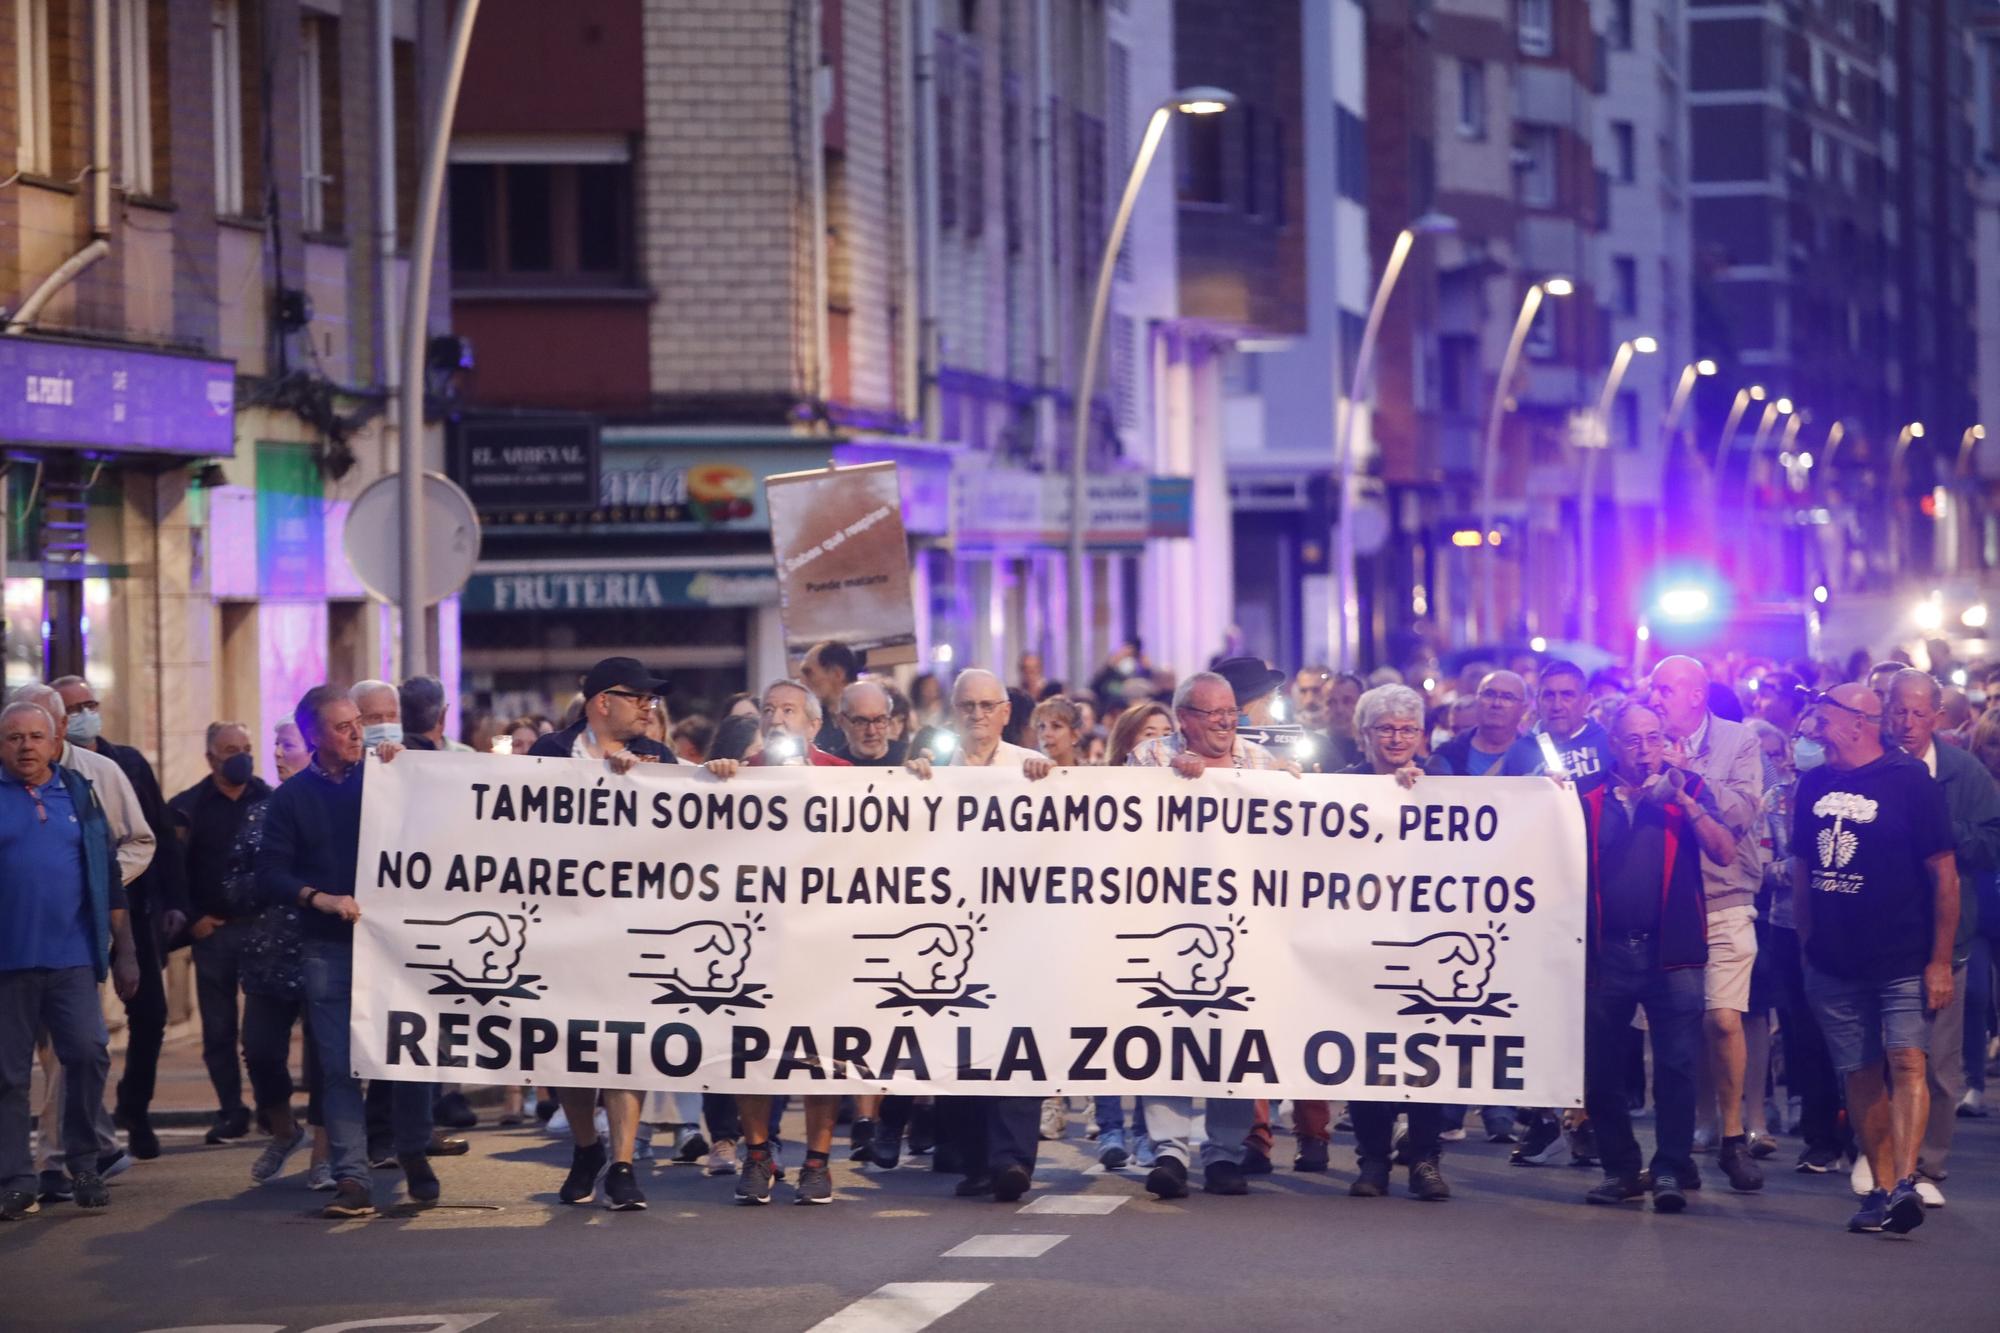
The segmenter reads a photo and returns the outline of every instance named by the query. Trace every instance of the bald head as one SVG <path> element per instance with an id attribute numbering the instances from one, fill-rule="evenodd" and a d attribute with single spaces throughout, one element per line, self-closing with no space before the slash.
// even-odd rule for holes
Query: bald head
<path id="1" fill-rule="evenodd" d="M 1836 687 L 1825 695 L 1828 705 L 1819 709 L 1822 724 L 1821 735 L 1833 767 L 1843 769 L 1861 767 L 1881 757 L 1885 749 L 1882 730 L 1883 704 L 1876 692 L 1863 683 L 1849 682 Z"/>
<path id="2" fill-rule="evenodd" d="M 1701 663 L 1690 657 L 1677 655 L 1664 658 L 1653 670 L 1647 700 L 1661 721 L 1670 740 L 1684 740 L 1700 730 L 1708 715 L 1709 675 Z"/>

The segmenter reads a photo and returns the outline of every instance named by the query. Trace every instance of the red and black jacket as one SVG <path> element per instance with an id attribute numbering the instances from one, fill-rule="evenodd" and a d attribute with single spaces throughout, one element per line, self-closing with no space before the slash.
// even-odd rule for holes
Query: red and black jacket
<path id="1" fill-rule="evenodd" d="M 1703 967 L 1707 961 L 1707 919 L 1700 844 L 1679 806 L 1657 807 L 1642 802 L 1635 811 L 1635 819 L 1650 815 L 1664 820 L 1664 862 L 1661 878 L 1661 925 L 1655 940 L 1655 965 L 1668 969 Z M 1612 777 L 1608 774 L 1579 791 L 1587 826 L 1589 951 L 1593 957 L 1602 946 L 1601 879 L 1599 861 L 1600 827 L 1605 801 L 1611 798 Z M 1691 773 L 1685 775 L 1688 793 L 1699 798 L 1702 779 Z"/>

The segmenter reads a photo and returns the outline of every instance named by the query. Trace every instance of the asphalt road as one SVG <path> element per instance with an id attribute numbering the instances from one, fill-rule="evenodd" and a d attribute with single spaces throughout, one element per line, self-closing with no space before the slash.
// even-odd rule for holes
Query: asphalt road
<path id="1" fill-rule="evenodd" d="M 1317 1329 L 1646 1330 L 1990 1330 L 2000 1327 L 2000 1121 L 1962 1122 L 1945 1208 L 1909 1237 L 1847 1235 L 1842 1224 L 1852 1205 L 1844 1177 L 1794 1175 L 1789 1141 L 1761 1195 L 1730 1195 L 1706 1157 L 1708 1185 L 1681 1217 L 1582 1206 L 1595 1171 L 1509 1168 L 1503 1146 L 1454 1144 L 1445 1164 L 1458 1196 L 1438 1205 L 1391 1198 L 1349 1199 L 1351 1142 L 1337 1135 L 1332 1175 L 1295 1176 L 1283 1137 L 1277 1173 L 1254 1182 L 1251 1197 L 1152 1201 L 1136 1173 L 1103 1175 L 1080 1137 L 1045 1146 L 1035 1192 L 1019 1206 L 950 1198 L 954 1178 L 907 1167 L 889 1174 L 836 1166 L 837 1203 L 816 1208 L 789 1207 L 787 1185 L 768 1208 L 735 1207 L 729 1182 L 683 1167 L 641 1168 L 652 1209 L 628 1215 L 555 1203 L 567 1148 L 535 1131 L 472 1130 L 473 1154 L 441 1163 L 446 1205 L 426 1213 L 343 1223 L 321 1221 L 298 1173 L 259 1189 L 247 1180 L 253 1146 L 200 1147 L 198 1130 L 174 1132 L 162 1157 L 113 1181 L 113 1207 L 95 1214 L 56 1204 L 26 1222 L 0 1226 L 0 1329 L 99 1329 L 114 1333 L 229 1326 L 237 1333 L 302 1333 L 344 1326 L 491 1333 L 536 1329 L 988 1331 Z"/>

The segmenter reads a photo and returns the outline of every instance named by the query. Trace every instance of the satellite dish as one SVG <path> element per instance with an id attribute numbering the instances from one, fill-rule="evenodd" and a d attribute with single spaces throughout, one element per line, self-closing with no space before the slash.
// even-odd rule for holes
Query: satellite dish
<path id="1" fill-rule="evenodd" d="M 481 530 L 476 511 L 466 492 L 442 474 L 427 472 L 423 476 L 424 550 L 422 598 L 425 605 L 434 604 L 460 591 L 473 571 L 480 551 Z M 384 602 L 396 603 L 401 597 L 401 477 L 392 473 L 371 484 L 350 506 L 343 535 L 344 554 L 369 594 Z"/>

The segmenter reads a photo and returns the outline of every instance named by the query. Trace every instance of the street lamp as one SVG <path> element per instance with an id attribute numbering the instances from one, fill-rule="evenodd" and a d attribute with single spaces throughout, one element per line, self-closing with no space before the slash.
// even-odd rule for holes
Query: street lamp
<path id="1" fill-rule="evenodd" d="M 1901 429 L 1888 462 L 1887 476 L 1889 520 L 1892 526 L 1892 548 L 1897 561 L 1896 570 L 1900 572 L 1909 555 L 1909 537 L 1899 515 L 1901 494 L 1899 483 L 1905 453 L 1912 442 L 1925 437 L 1926 429 L 1922 421 L 1912 421 Z"/>
<path id="2" fill-rule="evenodd" d="M 1509 397 L 1509 388 L 1526 339 L 1545 296 L 1568 297 L 1575 289 L 1569 278 L 1553 277 L 1531 285 L 1526 292 L 1498 374 L 1483 443 L 1480 515 L 1480 528 L 1490 533 L 1498 530 L 1494 512 L 1498 465 L 1499 437 Z M 1496 542 L 1482 560 L 1482 632 L 1497 637 L 1497 564 L 1501 555 Z"/>
<path id="3" fill-rule="evenodd" d="M 1355 460 L 1352 438 L 1360 402 L 1368 391 L 1379 328 L 1391 295 L 1418 236 L 1453 234 L 1458 228 L 1454 218 L 1434 212 L 1424 214 L 1399 232 L 1381 276 L 1357 352 L 1349 395 L 1336 406 L 1335 464 L 1339 501 L 1335 559 L 1336 594 L 1328 626 L 1328 642 L 1342 668 L 1352 669 L 1359 649 L 1359 603 L 1353 534 Z"/>
<path id="4" fill-rule="evenodd" d="M 1579 511 L 1580 541 L 1578 607 L 1581 637 L 1586 642 L 1596 642 L 1595 527 L 1596 474 L 1599 456 L 1610 448 L 1612 435 L 1609 414 L 1623 379 L 1635 354 L 1651 354 L 1658 351 L 1659 343 L 1650 336 L 1643 335 L 1620 343 L 1606 378 L 1596 409 L 1597 437 L 1584 455 Z"/>
<path id="5" fill-rule="evenodd" d="M 1084 604 L 1087 508 L 1087 460 L 1092 398 L 1116 259 L 1146 174 L 1173 115 L 1203 116 L 1220 114 L 1235 104 L 1234 94 L 1218 88 L 1197 86 L 1182 89 L 1154 110 L 1127 175 L 1121 200 L 1102 253 L 1075 401 L 1070 486 L 1070 520 L 1067 583 L 1068 636 L 1071 680 L 1087 680 Z"/>
<path id="6" fill-rule="evenodd" d="M 1742 419 L 1750 403 L 1754 401 L 1764 401 L 1767 395 L 1762 385 L 1753 385 L 1740 390 L 1733 401 L 1723 429 L 1717 449 L 1715 469 L 1719 476 L 1723 462 L 1739 428 Z"/>

